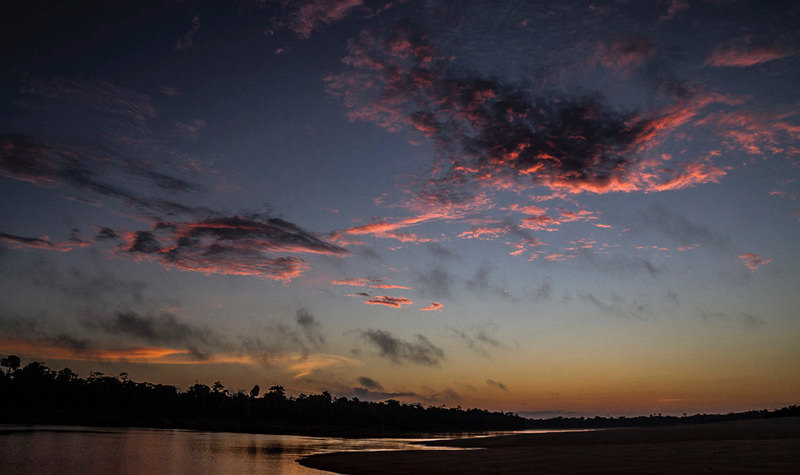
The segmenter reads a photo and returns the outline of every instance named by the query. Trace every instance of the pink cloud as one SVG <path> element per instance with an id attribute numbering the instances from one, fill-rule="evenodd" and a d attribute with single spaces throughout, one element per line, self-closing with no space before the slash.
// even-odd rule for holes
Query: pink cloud
<path id="1" fill-rule="evenodd" d="M 381 289 L 397 289 L 410 290 L 410 287 L 393 284 L 386 284 L 382 279 L 372 279 L 361 277 L 357 277 L 331 281 L 333 285 L 342 285 L 374 288 Z"/>
<path id="2" fill-rule="evenodd" d="M 421 31 L 406 25 L 397 27 L 385 41 L 368 36 L 350 44 L 346 63 L 354 69 L 327 79 L 328 92 L 343 99 L 352 119 L 372 121 L 392 132 L 411 128 L 428 137 L 444 154 L 420 193 L 439 205 L 461 203 L 477 191 L 500 190 L 520 192 L 539 185 L 564 194 L 651 191 L 684 188 L 718 180 L 724 173 L 709 163 L 698 166 L 690 161 L 663 166 L 668 157 L 648 154 L 678 128 L 690 125 L 711 104 L 731 102 L 730 98 L 696 88 L 674 95 L 673 102 L 645 116 L 618 111 L 596 98 L 536 96 L 524 88 L 454 70 L 446 58 L 440 57 Z M 652 47 L 642 41 L 626 45 L 609 46 L 603 61 L 616 61 L 615 67 L 632 67 L 646 57 Z"/>
<path id="3" fill-rule="evenodd" d="M 509 209 L 516 212 L 520 212 L 527 215 L 533 215 L 533 216 L 545 214 L 548 208 L 543 208 L 538 206 L 532 205 L 527 205 L 527 206 L 516 204 L 509 205 Z"/>
<path id="4" fill-rule="evenodd" d="M 94 244 L 91 242 L 86 242 L 79 240 L 74 240 L 63 242 L 52 242 L 49 237 L 45 236 L 39 238 L 23 237 L 4 233 L 0 233 L 0 240 L 7 242 L 14 248 L 28 248 L 61 252 L 67 252 L 77 248 L 82 248 Z"/>
<path id="5" fill-rule="evenodd" d="M 459 238 L 466 239 L 491 240 L 505 234 L 509 231 L 504 228 L 476 227 L 474 227 L 469 230 L 463 232 L 458 235 Z"/>
<path id="6" fill-rule="evenodd" d="M 671 0 L 666 14 L 659 18 L 659 22 L 666 21 L 674 18 L 677 14 L 690 8 L 688 0 Z"/>
<path id="7" fill-rule="evenodd" d="M 391 307 L 396 308 L 400 308 L 404 305 L 408 305 L 413 304 L 413 301 L 409 299 L 401 297 L 381 296 L 376 296 L 365 301 L 365 303 L 372 305 L 382 305 Z"/>
<path id="8" fill-rule="evenodd" d="M 451 221 L 465 218 L 469 214 L 491 206 L 488 199 L 485 195 L 478 195 L 459 203 L 439 203 L 434 196 L 424 195 L 415 196 L 403 203 L 404 207 L 416 213 L 416 215 L 403 218 L 386 219 L 363 225 L 356 226 L 331 233 L 331 239 L 338 242 L 343 235 L 371 235 L 377 238 L 388 239 L 395 239 L 401 242 L 419 243 L 426 242 L 435 242 L 434 238 L 420 237 L 413 233 L 402 232 L 398 230 L 432 222 L 443 221 Z"/>
<path id="9" fill-rule="evenodd" d="M 719 112 L 709 115 L 698 122 L 698 124 L 713 128 L 715 132 L 725 138 L 725 144 L 732 149 L 742 150 L 750 154 L 757 155 L 765 153 L 780 154 L 786 151 L 786 143 L 800 141 L 800 125 L 793 124 L 790 120 L 796 120 L 796 111 L 778 112 L 734 111 L 730 112 Z"/>
<path id="10" fill-rule="evenodd" d="M 546 231 L 555 231 L 561 223 L 560 221 L 543 213 L 542 215 L 532 216 L 522 219 L 520 226 L 522 228 L 537 231 L 543 230 Z"/>
<path id="11" fill-rule="evenodd" d="M 363 0 L 306 0 L 296 1 L 282 0 L 282 5 L 286 8 L 290 8 L 288 15 L 287 26 L 301 38 L 305 39 L 310 38 L 311 34 L 322 27 L 339 21 L 350 15 L 355 8 L 363 5 Z"/>
<path id="12" fill-rule="evenodd" d="M 560 215 L 560 221 L 563 222 L 576 222 L 574 221 L 583 222 L 590 221 L 599 219 L 595 212 L 590 211 L 585 209 L 581 209 L 575 212 L 567 210 L 563 208 L 558 208 Z"/>
<path id="13" fill-rule="evenodd" d="M 370 285 L 371 288 L 382 289 L 394 289 L 409 290 L 412 288 L 405 286 L 393 284 L 383 284 L 378 283 Z"/>
<path id="14" fill-rule="evenodd" d="M 425 311 L 441 311 L 443 307 L 444 306 L 440 303 L 438 302 L 434 302 L 429 305 L 429 306 L 421 308 L 420 310 Z"/>
<path id="15" fill-rule="evenodd" d="M 731 46 L 725 46 L 714 49 L 705 62 L 706 65 L 717 67 L 748 67 L 792 56 L 794 52 L 783 49 L 776 45 L 755 45 L 748 43 Z"/>
<path id="16" fill-rule="evenodd" d="M 773 262 L 772 258 L 765 258 L 759 255 L 750 253 L 746 253 L 738 256 L 743 262 L 751 271 L 755 271 L 761 266 Z"/>
<path id="17" fill-rule="evenodd" d="M 356 278 L 350 278 L 332 281 L 332 285 L 336 285 L 357 286 L 362 287 L 367 285 L 370 281 L 370 279 L 360 277 Z"/>

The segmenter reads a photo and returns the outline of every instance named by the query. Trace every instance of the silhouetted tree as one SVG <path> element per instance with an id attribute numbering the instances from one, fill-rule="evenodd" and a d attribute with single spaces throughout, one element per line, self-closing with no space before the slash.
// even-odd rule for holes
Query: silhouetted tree
<path id="1" fill-rule="evenodd" d="M 238 431 L 313 433 L 347 433 L 412 431 L 416 432 L 502 430 L 529 428 L 545 428 L 554 429 L 661 425 L 800 415 L 800 407 L 792 406 L 773 411 L 752 411 L 722 415 L 698 415 L 682 417 L 652 415 L 637 417 L 556 418 L 545 420 L 531 420 L 509 413 L 416 404 L 407 404 L 391 399 L 384 402 L 361 401 L 356 398 L 334 397 L 327 391 L 317 394 L 287 397 L 284 386 L 274 385 L 259 399 L 260 387 L 255 385 L 248 396 L 240 391 L 231 395 L 218 380 L 210 387 L 198 382 L 182 393 L 175 386 L 133 382 L 125 372 L 114 378 L 95 371 L 85 380 L 68 368 L 55 372 L 40 362 L 33 362 L 20 369 L 19 358 L 8 357 L 0 359 L 7 372 L 0 373 L 0 422 L 102 425 L 128 425 Z"/>
<path id="2" fill-rule="evenodd" d="M 12 375 L 20 366 L 21 361 L 19 357 L 15 355 L 10 355 L 1 359 L 0 360 L 0 366 L 6 368 L 7 368 L 7 374 Z"/>

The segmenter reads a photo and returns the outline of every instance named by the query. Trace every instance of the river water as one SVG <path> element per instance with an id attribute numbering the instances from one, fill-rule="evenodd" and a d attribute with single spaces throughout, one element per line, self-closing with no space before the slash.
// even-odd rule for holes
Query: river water
<path id="1" fill-rule="evenodd" d="M 69 426 L 22 426 L 0 425 L 0 473 L 24 475 L 29 474 L 278 474 L 314 474 L 331 473 L 304 467 L 296 462 L 301 457 L 319 453 L 347 451 L 420 449 L 441 450 L 411 443 L 433 438 L 421 436 L 417 438 L 348 438 L 261 434 L 219 433 L 198 431 L 128 428 L 104 428 Z M 485 433 L 480 435 L 495 435 L 501 433 Z"/>

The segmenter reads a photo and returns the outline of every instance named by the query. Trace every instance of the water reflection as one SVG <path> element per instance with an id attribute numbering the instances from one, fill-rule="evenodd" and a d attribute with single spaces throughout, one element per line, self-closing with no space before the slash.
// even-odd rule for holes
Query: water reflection
<path id="1" fill-rule="evenodd" d="M 16 426 L 0 425 L 0 472 L 19 474 L 134 474 L 147 473 L 194 474 L 239 473 L 262 474 L 313 474 L 330 473 L 301 466 L 295 460 L 312 454 L 343 451 L 422 449 L 441 450 L 412 443 L 441 437 L 423 436 L 411 438 L 347 438 L 257 434 L 217 433 L 176 430 L 44 426 Z"/>

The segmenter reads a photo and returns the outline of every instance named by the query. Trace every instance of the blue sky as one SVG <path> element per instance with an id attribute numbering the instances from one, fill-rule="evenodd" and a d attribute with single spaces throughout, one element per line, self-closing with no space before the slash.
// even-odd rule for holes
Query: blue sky
<path id="1" fill-rule="evenodd" d="M 798 171 L 800 140 L 797 93 L 800 11 L 793 2 L 674 1 L 654 2 L 537 2 L 306 0 L 249 2 L 88 3 L 80 7 L 49 3 L 4 6 L 0 107 L 0 352 L 86 373 L 93 370 L 182 386 L 219 380 L 233 391 L 281 383 L 293 394 L 326 391 L 341 396 L 544 413 L 620 414 L 726 411 L 796 404 L 798 391 Z"/>

